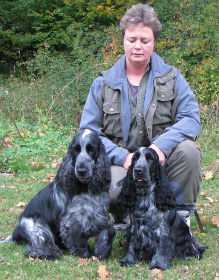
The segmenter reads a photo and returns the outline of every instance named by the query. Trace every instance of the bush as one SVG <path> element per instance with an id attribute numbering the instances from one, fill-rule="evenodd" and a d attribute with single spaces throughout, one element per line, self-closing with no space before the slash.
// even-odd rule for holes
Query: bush
<path id="1" fill-rule="evenodd" d="M 51 119 L 58 125 L 78 126 L 80 115 L 93 79 L 97 76 L 99 71 L 109 68 L 123 53 L 122 40 L 118 26 L 119 18 L 126 8 L 137 1 L 126 2 L 122 1 L 91 1 L 83 0 L 77 1 L 65 0 L 65 4 L 60 0 L 44 2 L 29 1 L 22 4 L 20 8 L 12 9 L 17 1 L 7 2 L 1 0 L 6 6 L 11 5 L 9 11 L 15 13 L 25 4 L 26 12 L 31 10 L 33 15 L 33 22 L 28 21 L 29 31 L 25 33 L 20 20 L 16 31 L 21 38 L 28 37 L 32 43 L 24 43 L 27 52 L 30 45 L 33 52 L 26 60 L 23 55 L 14 66 L 13 76 L 7 77 L 1 87 L 0 100 L 1 104 L 0 111 L 1 115 L 8 118 L 12 117 L 17 120 L 24 118 L 29 121 L 38 122 L 41 117 Z M 217 2 L 208 0 L 174 0 L 170 1 L 152 0 L 150 5 L 154 6 L 163 25 L 163 30 L 156 44 L 156 50 L 160 56 L 171 64 L 180 69 L 193 90 L 200 104 L 202 121 L 215 122 L 217 117 L 218 103 L 217 97 L 218 93 L 218 59 L 217 46 L 218 36 L 215 22 L 217 18 Z M 39 44 L 34 44 L 33 33 L 38 36 L 46 36 L 46 40 L 42 40 Z M 10 27 L 13 23 L 7 23 L 10 18 L 4 23 Z M 0 38 L 0 53 L 1 51 L 1 41 L 8 36 Z M 8 12 L 3 9 L 2 13 L 6 16 Z M 1 29 L 4 34 L 7 30 Z M 83 14 L 83 21 L 80 20 Z M 12 38 L 14 33 L 10 33 Z"/>
<path id="2" fill-rule="evenodd" d="M 59 126 L 65 125 L 71 127 L 75 127 L 79 125 L 81 111 L 86 99 L 92 80 L 98 75 L 98 71 L 106 66 L 99 57 L 85 56 L 83 63 L 79 64 L 78 60 L 73 61 L 71 56 L 67 57 L 61 54 L 54 56 L 48 51 L 44 50 L 38 52 L 33 59 L 25 63 L 26 70 L 23 79 L 12 76 L 3 84 L 0 99 L 1 104 L 0 113 L 8 118 L 12 117 L 15 121 L 23 118 L 31 122 L 38 123 L 40 119 L 45 118 L 51 119 Z"/>

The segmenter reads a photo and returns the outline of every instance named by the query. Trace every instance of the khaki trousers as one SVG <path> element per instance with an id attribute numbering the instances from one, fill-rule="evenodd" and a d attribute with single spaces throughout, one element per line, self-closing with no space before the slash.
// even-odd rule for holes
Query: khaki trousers
<path id="1" fill-rule="evenodd" d="M 176 198 L 177 210 L 188 210 L 192 213 L 195 209 L 195 205 L 200 190 L 201 180 L 201 154 L 200 150 L 194 141 L 188 140 L 184 140 L 167 156 L 164 168 L 169 179 L 172 188 Z M 111 180 L 111 184 L 112 188 L 110 192 L 110 211 L 115 214 L 118 214 L 119 210 L 117 206 L 117 199 L 119 195 L 121 190 L 121 186 L 114 185 L 127 174 L 127 170 L 124 167 L 112 165 L 111 170 L 112 179 Z"/>

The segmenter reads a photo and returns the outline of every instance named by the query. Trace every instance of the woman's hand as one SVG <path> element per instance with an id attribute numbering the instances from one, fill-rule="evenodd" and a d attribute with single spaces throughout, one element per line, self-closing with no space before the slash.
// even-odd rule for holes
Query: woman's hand
<path id="1" fill-rule="evenodd" d="M 160 162 L 162 166 L 166 163 L 165 162 L 166 157 L 162 150 L 157 146 L 154 144 L 152 144 L 148 147 L 154 149 L 156 152 L 159 158 L 159 162 Z"/>
<path id="2" fill-rule="evenodd" d="M 123 167 L 127 169 L 128 169 L 132 162 L 132 158 L 134 154 L 135 153 L 130 153 L 128 154 L 127 154 L 126 158 L 123 164 Z"/>

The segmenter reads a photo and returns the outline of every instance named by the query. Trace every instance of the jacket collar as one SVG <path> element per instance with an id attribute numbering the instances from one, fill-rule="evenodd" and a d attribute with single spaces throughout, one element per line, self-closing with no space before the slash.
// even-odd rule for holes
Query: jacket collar
<path id="1" fill-rule="evenodd" d="M 127 80 L 125 69 L 126 57 L 126 55 L 124 55 L 109 69 L 104 77 L 104 82 L 113 88 L 121 88 Z M 167 73 L 172 67 L 164 62 L 163 59 L 154 52 L 153 52 L 151 56 L 151 68 L 153 79 L 157 77 L 161 77 Z"/>

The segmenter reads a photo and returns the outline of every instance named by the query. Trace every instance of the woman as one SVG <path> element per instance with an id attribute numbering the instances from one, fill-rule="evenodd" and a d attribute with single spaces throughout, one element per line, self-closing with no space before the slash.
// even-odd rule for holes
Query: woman
<path id="1" fill-rule="evenodd" d="M 139 3 L 127 10 L 120 23 L 120 29 L 122 33 L 125 54 L 119 59 L 115 65 L 105 72 L 93 82 L 82 115 L 80 128 L 88 128 L 96 131 L 100 134 L 107 153 L 112 163 L 112 186 L 125 176 L 135 150 L 142 146 L 149 146 L 157 152 L 160 162 L 164 166 L 176 196 L 178 213 L 189 221 L 189 214 L 194 211 L 201 182 L 201 155 L 200 151 L 194 142 L 201 129 L 199 107 L 192 91 L 179 70 L 165 63 L 154 51 L 155 40 L 163 28 L 153 8 L 147 5 Z M 120 190 L 119 186 L 111 192 L 111 212 L 116 212 L 116 200 Z"/>

